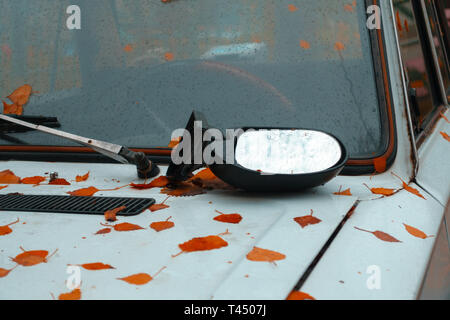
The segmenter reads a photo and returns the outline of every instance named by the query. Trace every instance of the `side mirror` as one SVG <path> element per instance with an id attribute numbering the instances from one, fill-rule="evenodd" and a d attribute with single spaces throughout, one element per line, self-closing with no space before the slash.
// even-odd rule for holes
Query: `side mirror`
<path id="1" fill-rule="evenodd" d="M 322 185 L 335 177 L 340 173 L 348 159 L 348 154 L 343 144 L 335 137 L 327 133 L 315 130 L 283 128 L 243 128 L 238 136 L 234 137 L 232 141 L 224 139 L 224 145 L 232 150 L 223 149 L 227 155 L 226 160 L 207 165 L 215 175 L 232 186 L 251 191 L 295 191 Z M 170 164 L 168 174 L 169 179 L 182 180 L 188 178 L 185 174 L 199 168 L 190 164 L 178 165 Z M 202 143 L 201 150 L 203 151 L 209 143 Z M 195 118 L 195 114 L 192 114 L 190 124 Z M 229 157 L 230 151 L 232 151 L 233 156 Z M 188 123 L 187 131 L 191 130 Z"/>

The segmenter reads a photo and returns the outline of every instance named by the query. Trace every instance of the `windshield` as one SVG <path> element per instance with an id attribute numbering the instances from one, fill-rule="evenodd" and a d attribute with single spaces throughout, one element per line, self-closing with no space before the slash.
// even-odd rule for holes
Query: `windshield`
<path id="1" fill-rule="evenodd" d="M 193 109 L 203 112 L 211 126 L 223 129 L 254 126 L 289 127 L 319 129 L 333 134 L 342 140 L 352 157 L 371 157 L 380 152 L 384 145 L 369 36 L 365 1 L 330 0 L 243 0 L 239 1 L 209 0 L 133 0 L 62 1 L 58 0 L 0 0 L 0 97 L 9 104 L 7 96 L 24 84 L 31 84 L 33 92 L 23 111 L 24 115 L 57 117 L 63 131 L 137 148 L 167 146 L 175 129 L 184 127 Z M 38 132 L 0 134 L 0 145 L 42 145 L 73 146 L 70 142 Z M 67 9 L 71 4 L 76 4 L 80 10 Z"/>

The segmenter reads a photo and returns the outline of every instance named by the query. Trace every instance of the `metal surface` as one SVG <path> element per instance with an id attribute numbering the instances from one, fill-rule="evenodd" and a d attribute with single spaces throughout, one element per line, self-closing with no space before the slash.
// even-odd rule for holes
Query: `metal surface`
<path id="1" fill-rule="evenodd" d="M 308 130 L 285 130 L 273 129 L 271 130 L 259 130 L 246 132 L 240 136 L 237 142 L 235 153 L 237 163 L 246 168 L 255 171 L 261 170 L 263 173 L 276 174 L 301 174 L 319 172 L 331 168 L 341 159 L 342 151 L 339 142 L 333 137 L 327 134 L 321 132 Z"/>

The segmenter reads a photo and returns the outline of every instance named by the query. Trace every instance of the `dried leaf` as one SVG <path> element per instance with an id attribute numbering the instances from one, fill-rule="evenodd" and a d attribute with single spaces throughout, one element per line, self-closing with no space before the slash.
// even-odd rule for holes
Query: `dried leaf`
<path id="1" fill-rule="evenodd" d="M 101 263 L 97 262 L 98 263 L 93 263 L 83 264 L 80 266 L 87 270 L 93 271 L 97 270 L 114 269 L 116 269 L 115 268 L 108 264 Z"/>
<path id="2" fill-rule="evenodd" d="M 32 92 L 32 88 L 30 85 L 26 84 L 16 89 L 12 94 L 7 97 L 8 98 L 15 104 L 19 106 L 23 106 L 27 103 Z"/>
<path id="3" fill-rule="evenodd" d="M 365 183 L 364 185 L 374 194 L 386 196 L 391 196 L 396 193 L 396 190 L 387 188 L 369 188 Z"/>
<path id="4" fill-rule="evenodd" d="M 81 298 L 81 290 L 78 288 L 68 293 L 64 293 L 59 295 L 58 299 L 61 300 L 80 300 Z"/>
<path id="5" fill-rule="evenodd" d="M 131 44 L 127 44 L 123 49 L 125 52 L 129 53 L 133 51 L 133 46 Z"/>
<path id="6" fill-rule="evenodd" d="M 304 40 L 300 40 L 300 47 L 304 49 L 310 49 L 310 47 L 311 47 L 309 42 Z"/>
<path id="7" fill-rule="evenodd" d="M 190 240 L 179 245 L 179 247 L 182 251 L 178 254 L 172 257 L 174 257 L 184 252 L 189 252 L 204 251 L 217 249 L 228 246 L 227 242 L 217 235 L 201 237 L 194 238 Z"/>
<path id="8" fill-rule="evenodd" d="M 80 182 L 85 181 L 89 178 L 90 172 L 87 172 L 86 174 L 82 176 L 78 175 L 76 177 L 76 182 Z"/>
<path id="9" fill-rule="evenodd" d="M 381 231 L 374 231 L 374 232 L 366 230 L 356 227 L 354 227 L 355 229 L 373 234 L 375 236 L 379 239 L 386 242 L 402 242 L 388 234 Z"/>
<path id="10" fill-rule="evenodd" d="M 170 52 L 166 52 L 164 56 L 165 60 L 169 62 L 174 60 L 174 54 Z"/>
<path id="11" fill-rule="evenodd" d="M 170 141 L 168 145 L 168 148 L 173 148 L 177 146 L 181 141 L 182 137 L 177 137 L 179 138 L 176 138 Z"/>
<path id="12" fill-rule="evenodd" d="M 140 273 L 136 274 L 126 277 L 122 278 L 118 278 L 118 280 L 121 280 L 126 282 L 130 284 L 137 285 L 144 285 L 153 280 L 160 272 L 166 268 L 167 267 L 164 267 L 160 269 L 153 277 L 146 273 Z"/>
<path id="13" fill-rule="evenodd" d="M 113 222 L 117 220 L 116 215 L 117 213 L 126 209 L 126 206 L 123 206 L 104 212 L 104 216 L 106 221 Z"/>
<path id="14" fill-rule="evenodd" d="M 197 186 L 192 183 L 188 182 L 180 182 L 182 183 L 177 183 L 164 188 L 160 191 L 160 193 L 169 195 L 170 196 L 180 197 L 181 196 L 193 196 L 205 193 L 205 192 L 202 187 Z"/>
<path id="15" fill-rule="evenodd" d="M 420 193 L 417 189 L 414 188 L 409 186 L 406 182 L 397 175 L 394 173 L 391 174 L 393 175 L 402 181 L 403 184 L 403 188 L 407 191 L 425 200 L 427 199 L 422 195 Z"/>
<path id="16" fill-rule="evenodd" d="M 100 191 L 100 190 L 94 187 L 87 187 L 89 188 L 84 188 L 73 191 L 70 191 L 66 193 L 69 194 L 73 196 L 92 196 L 96 193 Z"/>
<path id="17" fill-rule="evenodd" d="M 8 104 L 4 101 L 2 101 L 3 103 L 3 114 L 7 114 L 22 115 L 23 113 L 23 107 L 15 104 Z"/>
<path id="18" fill-rule="evenodd" d="M 208 168 L 205 169 L 199 172 L 187 181 L 195 185 L 204 189 L 211 190 L 215 189 L 226 190 L 230 190 L 234 189 L 234 188 L 215 176 L 212 171 Z"/>
<path id="19" fill-rule="evenodd" d="M 280 260 L 284 260 L 286 257 L 285 255 L 275 251 L 254 247 L 252 251 L 251 252 L 247 254 L 247 259 L 251 261 L 262 262 L 272 262 Z"/>
<path id="20" fill-rule="evenodd" d="M 46 180 L 46 178 L 41 176 L 36 176 L 32 177 L 22 178 L 21 183 L 25 184 L 29 184 L 38 185 L 42 182 Z"/>
<path id="21" fill-rule="evenodd" d="M 379 173 L 382 173 L 386 171 L 386 157 L 378 157 L 380 158 L 376 158 L 373 160 L 374 162 L 375 171 Z"/>
<path id="22" fill-rule="evenodd" d="M 443 112 L 440 112 L 440 117 L 441 117 L 448 123 L 450 123 L 450 120 L 445 116 Z"/>
<path id="23" fill-rule="evenodd" d="M 12 171 L 9 170 L 5 170 L 0 172 L 0 183 L 3 184 L 20 184 L 21 180 L 20 178 L 15 175 Z"/>
<path id="24" fill-rule="evenodd" d="M 217 210 L 215 210 L 216 212 L 220 214 L 220 215 L 213 218 L 214 220 L 225 223 L 238 224 L 239 224 L 242 219 L 242 217 L 240 214 L 236 213 L 229 214 L 225 214 Z"/>
<path id="25" fill-rule="evenodd" d="M 138 189 L 149 189 L 157 187 L 165 187 L 170 182 L 168 178 L 165 176 L 160 176 L 152 181 L 148 184 L 136 184 L 132 183 L 129 185 L 133 188 Z"/>
<path id="26" fill-rule="evenodd" d="M 302 228 L 305 228 L 306 226 L 320 223 L 322 220 L 319 219 L 313 216 L 313 211 L 311 208 L 311 212 L 310 215 L 299 217 L 294 218 L 293 220 L 299 224 Z"/>
<path id="27" fill-rule="evenodd" d="M 447 133 L 443 132 L 440 132 L 440 133 L 444 139 L 450 142 L 450 137 Z"/>
<path id="28" fill-rule="evenodd" d="M 290 4 L 288 6 L 288 10 L 291 12 L 295 12 L 299 10 L 298 7 L 294 6 L 296 5 Z"/>
<path id="29" fill-rule="evenodd" d="M 97 235 L 102 234 L 106 234 L 111 232 L 111 228 L 104 228 L 99 230 L 94 234 Z"/>
<path id="30" fill-rule="evenodd" d="M 3 226 L 0 226 L 0 236 L 3 236 L 12 233 L 12 228 L 11 230 L 10 226 L 19 222 L 19 218 L 17 218 L 17 220 L 13 222 Z"/>
<path id="31" fill-rule="evenodd" d="M 55 179 L 49 182 L 49 185 L 71 185 L 68 181 L 62 178 L 58 178 L 56 179 Z"/>
<path id="32" fill-rule="evenodd" d="M 154 222 L 150 224 L 150 227 L 156 231 L 159 232 L 174 227 L 175 224 L 173 222 L 169 221 L 171 218 L 170 216 L 166 221 Z"/>
<path id="33" fill-rule="evenodd" d="M 352 194 L 350 188 L 343 191 L 340 191 L 341 189 L 340 187 L 338 192 L 333 193 L 336 195 L 347 196 L 352 196 Z"/>
<path id="34" fill-rule="evenodd" d="M 118 278 L 118 280 L 121 280 L 126 282 L 130 284 L 139 285 L 144 285 L 154 279 L 148 274 L 146 273 L 138 273 L 140 274 L 136 274 L 126 277 L 122 278 Z"/>
<path id="35" fill-rule="evenodd" d="M 348 4 L 345 4 L 344 6 L 344 10 L 348 12 L 353 12 L 353 10 L 354 10 L 352 6 Z"/>
<path id="36" fill-rule="evenodd" d="M 1 190 L 8 187 L 7 185 L 5 186 L 0 186 L 0 190 Z"/>
<path id="37" fill-rule="evenodd" d="M 345 50 L 345 45 L 343 43 L 338 41 L 338 42 L 335 43 L 334 48 L 337 51 L 341 51 Z"/>
<path id="38" fill-rule="evenodd" d="M 0 278 L 6 277 L 15 267 L 11 269 L 6 269 L 0 268 Z M 17 265 L 16 266 L 17 268 Z"/>
<path id="39" fill-rule="evenodd" d="M 414 236 L 418 238 L 425 239 L 426 239 L 429 237 L 433 237 L 427 235 L 422 231 L 409 225 L 405 224 L 403 224 L 408 233 L 409 233 Z"/>
<path id="40" fill-rule="evenodd" d="M 117 224 L 113 226 L 113 227 L 115 231 L 124 232 L 145 229 L 138 225 L 125 222 L 123 223 Z"/>
<path id="41" fill-rule="evenodd" d="M 292 291 L 289 295 L 286 300 L 316 300 L 315 298 L 306 293 L 298 291 Z"/>
<path id="42" fill-rule="evenodd" d="M 149 209 L 152 213 L 153 212 L 165 209 L 170 207 L 170 206 L 163 203 L 159 203 L 161 204 L 154 204 L 149 207 Z"/>
<path id="43" fill-rule="evenodd" d="M 47 263 L 48 259 L 53 255 L 56 253 L 57 249 L 47 258 L 49 252 L 45 250 L 39 250 L 25 251 L 21 246 L 21 248 L 23 252 L 15 257 L 15 258 L 10 259 L 13 261 L 22 266 L 27 267 L 36 265 L 42 263 Z"/>

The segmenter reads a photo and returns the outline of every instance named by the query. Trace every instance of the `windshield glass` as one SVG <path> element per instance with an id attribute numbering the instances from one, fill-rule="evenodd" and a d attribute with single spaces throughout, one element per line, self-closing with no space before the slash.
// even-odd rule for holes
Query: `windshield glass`
<path id="1" fill-rule="evenodd" d="M 10 105 L 7 97 L 17 88 L 25 84 L 31 85 L 33 93 L 23 109 L 23 115 L 58 117 L 62 130 L 88 137 L 137 148 L 167 146 L 175 129 L 184 127 L 193 109 L 203 112 L 211 125 L 223 129 L 254 126 L 292 127 L 324 130 L 340 138 L 347 148 L 351 157 L 371 157 L 380 152 L 384 145 L 370 43 L 365 1 L 330 0 L 242 0 L 238 1 L 210 0 L 133 0 L 82 0 L 69 2 L 57 0 L 0 0 L 0 98 Z M 0 145 L 42 145 L 73 146 L 70 142 L 38 132 L 0 134 Z M 68 6 L 73 2 L 79 7 L 79 12 Z"/>

